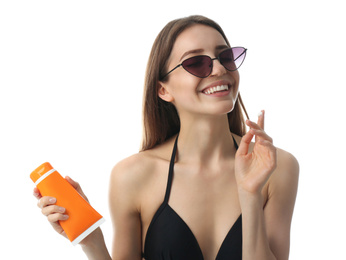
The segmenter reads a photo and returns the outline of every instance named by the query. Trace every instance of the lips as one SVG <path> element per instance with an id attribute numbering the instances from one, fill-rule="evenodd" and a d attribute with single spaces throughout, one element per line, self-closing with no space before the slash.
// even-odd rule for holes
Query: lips
<path id="1" fill-rule="evenodd" d="M 230 82 L 222 80 L 209 85 L 210 86 L 205 87 L 201 92 L 208 95 L 213 94 L 220 92 L 225 92 L 229 90 L 231 86 Z"/>
<path id="2" fill-rule="evenodd" d="M 229 89 L 228 85 L 219 85 L 217 86 L 208 88 L 204 90 L 203 91 L 204 94 L 212 94 L 217 92 L 221 92 Z"/>

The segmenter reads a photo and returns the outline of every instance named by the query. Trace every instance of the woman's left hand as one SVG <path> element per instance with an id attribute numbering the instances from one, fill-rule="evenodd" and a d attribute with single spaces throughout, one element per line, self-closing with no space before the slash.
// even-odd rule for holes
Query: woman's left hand
<path id="1" fill-rule="evenodd" d="M 264 128 L 264 111 L 261 111 L 261 114 L 259 115 L 257 124 L 249 120 L 245 122 L 251 129 L 243 136 L 235 157 L 235 173 L 238 189 L 253 194 L 260 194 L 267 181 L 276 167 L 276 148 L 274 147 L 272 138 L 265 133 Z M 255 143 L 252 151 L 249 154 L 249 146 L 254 135 L 255 137 Z"/>

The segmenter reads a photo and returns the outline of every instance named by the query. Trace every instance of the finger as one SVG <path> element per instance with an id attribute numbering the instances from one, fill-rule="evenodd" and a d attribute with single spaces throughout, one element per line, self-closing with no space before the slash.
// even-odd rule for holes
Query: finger
<path id="1" fill-rule="evenodd" d="M 50 222 L 50 223 L 55 230 L 57 232 L 67 238 L 67 236 L 60 224 L 59 222 Z M 61 219 L 63 222 L 63 220 L 67 220 L 68 218 L 67 214 L 65 218 L 67 219 Z"/>
<path id="2" fill-rule="evenodd" d="M 49 215 L 47 218 L 49 222 L 53 223 L 59 221 L 67 220 L 69 217 L 70 216 L 63 214 L 59 213 L 56 213 Z"/>
<path id="3" fill-rule="evenodd" d="M 276 148 L 273 144 L 273 143 L 267 140 L 262 139 L 258 142 L 262 147 L 266 147 L 267 152 L 272 155 L 276 155 Z"/>
<path id="4" fill-rule="evenodd" d="M 65 208 L 55 205 L 51 205 L 49 206 L 43 207 L 41 212 L 42 212 L 43 215 L 48 216 L 52 214 L 59 213 L 65 213 Z"/>
<path id="5" fill-rule="evenodd" d="M 266 140 L 272 143 L 273 143 L 273 139 L 262 130 L 252 129 L 248 130 L 254 135 L 255 135 L 256 139 L 258 137 L 264 140 Z"/>
<path id="6" fill-rule="evenodd" d="M 260 140 L 259 142 L 261 146 L 266 147 L 267 155 L 272 159 L 268 161 L 269 168 L 273 169 L 276 168 L 277 160 L 277 148 L 270 142 L 266 140 Z"/>
<path id="7" fill-rule="evenodd" d="M 41 193 L 40 192 L 36 186 L 33 191 L 33 195 L 38 199 L 41 199 L 42 197 Z"/>
<path id="8" fill-rule="evenodd" d="M 252 121 L 248 120 L 247 119 L 246 124 L 251 128 L 250 130 L 252 129 L 262 131 L 264 132 L 262 126 L 261 128 L 261 124 L 264 128 L 264 121 L 260 118 L 263 118 L 263 115 L 261 115 L 262 111 L 261 112 L 259 115 L 258 122 L 256 123 Z M 255 142 L 257 142 L 261 137 L 260 135 L 256 135 L 255 138 Z"/>
<path id="9" fill-rule="evenodd" d="M 71 177 L 67 176 L 65 178 L 73 187 L 74 188 L 80 193 L 83 193 L 84 194 L 81 188 L 79 183 L 73 180 Z"/>
<path id="10" fill-rule="evenodd" d="M 273 145 L 273 143 L 267 140 L 263 140 L 263 139 L 259 141 L 260 145 L 267 147 L 267 148 L 270 153 L 271 154 L 276 155 L 277 148 Z"/>
<path id="11" fill-rule="evenodd" d="M 79 183 L 73 180 L 71 177 L 67 176 L 64 178 L 76 189 L 78 186 L 79 188 Z"/>
<path id="12" fill-rule="evenodd" d="M 261 130 L 262 129 L 263 130 L 258 124 L 252 121 L 248 120 L 246 120 L 246 125 L 247 125 L 251 128 Z"/>
<path id="13" fill-rule="evenodd" d="M 265 112 L 266 111 L 262 110 L 261 111 L 258 115 L 258 123 L 257 121 L 258 126 L 262 128 L 263 130 L 264 128 L 264 116 Z"/>
<path id="14" fill-rule="evenodd" d="M 37 204 L 38 207 L 42 209 L 43 208 L 49 205 L 51 205 L 55 204 L 57 200 L 55 199 L 57 198 L 46 196 L 44 197 L 43 197 L 40 199 L 39 200 Z"/>
<path id="15" fill-rule="evenodd" d="M 249 147 L 249 146 L 254 135 L 253 135 L 250 131 L 246 133 L 242 138 L 239 146 L 237 152 L 238 155 L 246 155 L 248 153 Z"/>

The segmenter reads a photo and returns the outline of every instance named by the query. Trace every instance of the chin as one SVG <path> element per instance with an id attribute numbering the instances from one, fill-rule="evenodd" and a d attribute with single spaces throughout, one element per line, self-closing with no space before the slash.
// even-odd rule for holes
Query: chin
<path id="1" fill-rule="evenodd" d="M 222 106 L 221 105 L 218 107 L 214 107 L 214 109 L 211 109 L 210 112 L 214 113 L 212 114 L 217 114 L 221 115 L 228 114 L 228 113 L 233 111 L 235 103 L 231 102 L 233 103 L 229 103 Z"/>

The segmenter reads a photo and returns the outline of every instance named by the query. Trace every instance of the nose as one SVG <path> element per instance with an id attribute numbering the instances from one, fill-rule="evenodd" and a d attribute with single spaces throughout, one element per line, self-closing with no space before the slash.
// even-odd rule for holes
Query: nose
<path id="1" fill-rule="evenodd" d="M 212 70 L 211 75 L 214 76 L 220 76 L 226 73 L 227 72 L 225 68 L 220 62 L 218 59 L 219 58 L 216 58 L 212 59 L 213 64 L 212 65 Z"/>

